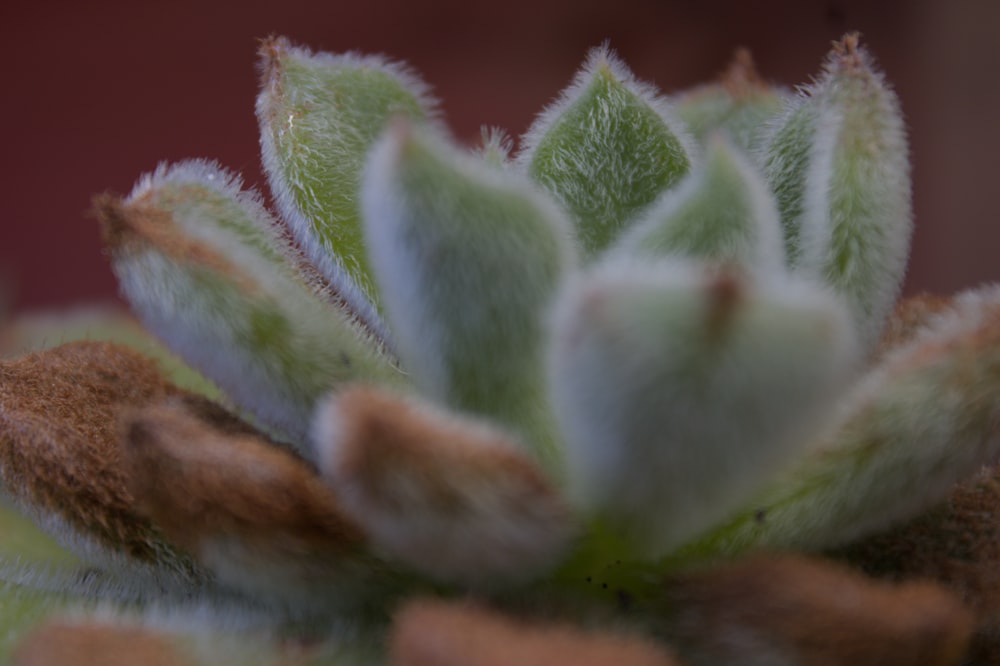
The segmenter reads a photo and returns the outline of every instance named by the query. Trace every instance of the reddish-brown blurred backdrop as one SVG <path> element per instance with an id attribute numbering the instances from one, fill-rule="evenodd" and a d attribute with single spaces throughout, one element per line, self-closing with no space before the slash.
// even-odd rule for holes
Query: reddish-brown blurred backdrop
<path id="1" fill-rule="evenodd" d="M 1000 194 L 1000 49 L 993 44 L 1000 32 L 1000 4 L 988 0 L 944 1 L 785 0 L 579 1 L 510 0 L 479 5 L 468 0 L 374 0 L 311 2 L 296 0 L 179 0 L 152 2 L 121 1 L 4 3 L 0 16 L 3 35 L 0 174 L 0 280 L 13 287 L 13 304 L 20 309 L 112 298 L 116 287 L 101 252 L 95 223 L 85 215 L 92 194 L 107 190 L 127 192 L 136 177 L 161 161 L 193 156 L 214 157 L 255 184 L 261 182 L 254 114 L 256 39 L 274 32 L 320 49 L 378 51 L 410 62 L 434 86 L 456 135 L 472 141 L 481 123 L 504 126 L 516 136 L 528 126 L 535 112 L 566 84 L 587 49 L 607 38 L 639 75 L 668 91 L 691 85 L 721 70 L 735 46 L 750 46 L 765 77 L 787 84 L 800 83 L 816 72 L 830 41 L 848 29 L 860 30 L 900 94 L 911 132 L 917 229 L 906 290 L 947 291 L 1000 277 L 997 254 L 1000 220 L 987 206 Z"/>

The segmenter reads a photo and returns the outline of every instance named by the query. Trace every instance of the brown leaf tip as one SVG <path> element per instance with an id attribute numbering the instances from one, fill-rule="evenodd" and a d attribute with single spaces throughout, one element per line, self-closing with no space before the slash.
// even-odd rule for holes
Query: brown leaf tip
<path id="1" fill-rule="evenodd" d="M 747 289 L 744 274 L 735 267 L 729 266 L 724 266 L 712 271 L 707 278 L 706 291 L 708 302 L 706 326 L 708 336 L 712 339 L 717 339 L 724 336 L 746 296 Z"/>
<path id="2" fill-rule="evenodd" d="M 90 666 L 132 666 L 139 663 L 145 666 L 188 666 L 192 663 L 170 644 L 167 637 L 146 629 L 134 627 L 117 627 L 94 622 L 74 623 L 63 621 L 51 621 L 33 630 L 23 638 L 14 650 L 11 661 L 12 666 L 54 666 L 59 665 Z"/>
<path id="3" fill-rule="evenodd" d="M 372 489 L 384 488 L 386 497 L 394 495 L 392 488 L 402 470 L 427 481 L 436 480 L 442 482 L 438 499 L 445 505 L 460 502 L 455 489 L 446 484 L 449 478 L 460 485 L 466 485 L 475 479 L 500 478 L 517 478 L 527 485 L 525 490 L 534 493 L 552 492 L 542 473 L 504 434 L 468 420 L 454 418 L 377 389 L 358 387 L 339 392 L 325 417 L 330 421 L 322 438 L 337 441 L 337 445 L 327 447 L 329 456 L 319 464 L 333 479 L 353 479 Z"/>
<path id="4" fill-rule="evenodd" d="M 832 55 L 835 63 L 847 71 L 854 71 L 864 67 L 865 54 L 863 49 L 860 45 L 860 33 L 856 32 L 848 32 L 839 40 L 832 42 Z"/>
<path id="5" fill-rule="evenodd" d="M 757 69 L 749 49 L 741 47 L 736 50 L 730 63 L 718 79 L 720 83 L 733 98 L 740 99 L 750 97 L 758 93 L 768 91 L 768 86 L 759 73 Z"/>
<path id="6" fill-rule="evenodd" d="M 925 293 L 901 300 L 896 306 L 893 312 L 887 320 L 882 332 L 875 356 L 880 357 L 889 351 L 905 344 L 914 339 L 916 335 L 934 321 L 937 316 L 953 308 L 953 301 L 949 298 Z"/>
<path id="7" fill-rule="evenodd" d="M 332 494 L 304 461 L 258 434 L 248 426 L 214 413 L 207 416 L 204 405 L 193 411 L 190 406 L 173 401 L 134 413 L 128 423 L 124 456 L 130 488 L 141 508 L 170 539 L 197 554 L 224 539 L 235 539 L 263 553 L 281 551 L 338 554 L 353 550 L 361 540 L 360 532 L 338 512 Z"/>
<path id="8" fill-rule="evenodd" d="M 260 85 L 262 89 L 276 84 L 280 77 L 282 66 L 282 61 L 291 47 L 290 43 L 286 37 L 271 35 L 260 40 L 257 51 L 260 76 Z"/>
<path id="9" fill-rule="evenodd" d="M 120 462 L 118 420 L 125 411 L 180 391 L 161 378 L 155 362 L 124 346 L 105 342 L 74 342 L 0 363 L 0 475 L 7 491 L 33 509 L 55 513 L 79 531 L 111 548 L 144 560 L 157 560 L 158 542 L 147 521 L 136 514 Z"/>
<path id="10" fill-rule="evenodd" d="M 353 387 L 331 398 L 317 416 L 317 444 L 321 469 L 346 510 L 365 528 L 376 550 L 388 558 L 438 580 L 479 586 L 530 580 L 555 565 L 571 542 L 577 525 L 566 502 L 530 457 L 502 432 L 487 424 L 437 409 L 433 406 L 366 387 Z"/>
<path id="11" fill-rule="evenodd" d="M 571 664 L 575 666 L 606 666 L 612 664 L 635 666 L 680 666 L 666 647 L 641 637 L 610 633 L 589 633 L 568 625 L 544 625 L 512 620 L 495 611 L 469 603 L 453 603 L 429 600 L 420 600 L 406 605 L 396 614 L 389 638 L 390 662 L 396 666 L 505 666 L 509 664 Z"/>
<path id="12" fill-rule="evenodd" d="M 125 204 L 119 196 L 107 192 L 94 197 L 92 203 L 92 212 L 99 222 L 103 241 L 110 249 L 115 250 L 127 244 L 132 234 L 132 228 L 129 222 L 129 218 L 125 210 Z"/>

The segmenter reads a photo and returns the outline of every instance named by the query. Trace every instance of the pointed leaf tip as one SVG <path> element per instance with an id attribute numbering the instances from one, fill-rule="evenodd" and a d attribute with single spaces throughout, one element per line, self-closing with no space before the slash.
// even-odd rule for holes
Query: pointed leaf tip
<path id="1" fill-rule="evenodd" d="M 671 99 L 676 114 L 696 139 L 703 142 L 715 132 L 724 132 L 740 148 L 752 153 L 757 151 L 765 134 L 768 122 L 781 111 L 783 101 L 788 95 L 787 91 L 767 84 L 758 72 L 748 49 L 742 48 L 736 50 L 730 63 L 715 82 L 700 85 L 675 95 Z"/>
<path id="2" fill-rule="evenodd" d="M 525 135 L 518 162 L 525 166 L 529 175 L 562 202 L 577 225 L 577 233 L 587 255 L 593 255 L 606 246 L 630 223 L 637 214 L 688 171 L 691 162 L 689 141 L 671 117 L 665 102 L 651 86 L 638 81 L 622 62 L 605 47 L 592 51 L 573 81 L 556 102 L 541 114 Z"/>
<path id="3" fill-rule="evenodd" d="M 765 170 L 778 197 L 790 263 L 800 272 L 826 282 L 843 295 L 851 305 L 866 347 L 875 346 L 884 321 L 897 297 L 905 268 L 912 228 L 910 171 L 907 138 L 898 99 L 855 35 L 848 35 L 834 46 L 817 81 L 792 102 L 778 122 L 764 152 Z"/>
<path id="4" fill-rule="evenodd" d="M 529 580 L 556 564 L 565 551 L 574 532 L 574 520 L 555 488 L 507 435 L 482 422 L 447 414 L 430 406 L 367 388 L 352 388 L 339 393 L 318 413 L 315 429 L 321 469 L 348 512 L 368 530 L 375 549 L 387 558 L 438 580 L 483 586 Z"/>
<path id="5" fill-rule="evenodd" d="M 740 265 L 751 270 L 783 271 L 785 261 L 779 215 L 767 183 L 750 161 L 724 135 L 717 133 L 708 138 L 704 159 L 672 190 L 666 193 L 648 209 L 615 247 L 614 253 L 655 256 L 682 256 Z"/>
<path id="6" fill-rule="evenodd" d="M 314 401 L 346 378 L 380 379 L 393 384 L 402 378 L 376 332 L 349 307 L 332 307 L 326 293 L 303 274 L 292 248 L 253 192 L 242 191 L 238 180 L 214 164 L 192 161 L 162 168 L 140 180 L 132 194 L 126 200 L 100 199 L 98 211 L 108 237 L 113 266 L 123 293 L 142 322 L 173 350 L 212 380 L 240 406 L 293 441 L 304 443 Z"/>
<path id="7" fill-rule="evenodd" d="M 426 85 L 406 67 L 379 56 L 314 52 L 291 44 L 286 38 L 270 38 L 261 47 L 262 83 L 256 106 L 260 128 L 262 160 L 275 200 L 295 239 L 326 279 L 353 303 L 377 302 L 378 294 L 370 271 L 362 237 L 358 206 L 361 172 L 366 154 L 392 117 L 402 115 L 419 122 L 434 121 L 437 112 Z M 366 313 L 367 318 L 378 318 L 374 312 Z"/>

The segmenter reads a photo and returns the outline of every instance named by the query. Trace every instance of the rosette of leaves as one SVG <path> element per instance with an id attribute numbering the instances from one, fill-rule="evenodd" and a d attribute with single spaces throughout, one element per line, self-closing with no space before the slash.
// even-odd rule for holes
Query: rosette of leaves
<path id="1" fill-rule="evenodd" d="M 149 341 L 128 322 L 94 319 L 82 335 L 34 323 L 33 338 L 91 337 L 3 360 L 0 370 L 0 467 L 10 528 L 0 569 L 11 636 L 52 608 L 71 610 L 21 639 L 17 663 L 107 663 L 122 650 L 153 663 L 301 663 L 496 664 L 958 663 L 974 623 L 958 598 L 935 584 L 874 582 L 842 566 L 787 553 L 830 552 L 921 515 L 995 458 L 1000 448 L 1000 291 L 989 286 L 948 299 L 907 300 L 894 312 L 912 232 L 907 144 L 898 101 L 853 34 L 836 43 L 814 83 L 793 94 L 763 84 L 742 54 L 721 81 L 666 99 L 604 48 L 594 49 L 568 88 L 533 124 L 514 155 L 506 135 L 492 130 L 473 151 L 450 140 L 425 86 L 407 68 L 373 56 L 316 54 L 277 38 L 264 41 L 257 117 L 275 213 L 233 175 L 205 160 L 161 166 L 124 198 L 104 195 L 95 202 L 114 271 L 139 322 L 199 375 Z M 29 530 L 15 508 L 57 539 L 60 549 Z"/>

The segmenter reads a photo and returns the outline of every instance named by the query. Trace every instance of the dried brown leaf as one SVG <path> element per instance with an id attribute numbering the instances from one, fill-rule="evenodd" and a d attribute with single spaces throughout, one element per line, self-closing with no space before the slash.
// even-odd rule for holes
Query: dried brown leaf
<path id="1" fill-rule="evenodd" d="M 199 562 L 223 581 L 240 588 L 272 593 L 282 597 L 308 595 L 353 571 L 357 554 L 363 544 L 363 534 L 341 512 L 332 493 L 303 459 L 205 405 L 189 401 L 161 404 L 133 414 L 127 425 L 123 461 L 128 474 L 128 487 L 140 507 L 170 540 L 189 550 Z"/>
<path id="2" fill-rule="evenodd" d="M 834 553 L 836 557 L 841 558 L 877 577 L 893 579 L 933 579 L 953 590 L 977 616 L 977 627 L 970 654 L 975 664 L 1000 664 L 1000 468 L 992 467 L 968 482 L 957 486 L 946 502 L 914 520 Z"/>
<path id="3" fill-rule="evenodd" d="M 493 611 L 471 604 L 424 600 L 410 603 L 397 614 L 389 639 L 390 660 L 394 666 L 546 666 L 557 665 L 592 666 L 679 666 L 680 662 L 675 659 L 666 647 L 640 637 L 609 633 L 589 633 L 567 625 L 542 625 L 513 620 Z"/>
<path id="4" fill-rule="evenodd" d="M 11 666 L 133 666 L 139 664 L 143 666 L 191 666 L 192 662 L 181 655 L 179 651 L 170 645 L 165 637 L 148 630 L 134 627 L 119 627 L 92 622 L 76 623 L 60 621 L 51 621 L 35 629 L 22 639 L 12 657 Z"/>
<path id="5" fill-rule="evenodd" d="M 0 473 L 5 491 L 46 525 L 57 521 L 107 548 L 150 563 L 177 555 L 162 541 L 148 520 L 136 513 L 122 466 L 119 445 L 119 417 L 124 411 L 162 400 L 167 395 L 179 395 L 181 391 L 164 380 L 153 361 L 121 345 L 97 342 L 73 342 L 60 347 L 0 362 Z"/>
<path id="6" fill-rule="evenodd" d="M 897 585 L 874 581 L 841 566 L 800 556 L 764 556 L 678 576 L 668 581 L 666 596 L 671 613 L 668 634 L 682 657 L 695 665 L 739 664 L 745 666 L 793 663 L 802 666 L 881 666 L 885 664 L 931 666 L 958 664 L 964 655 L 972 627 L 972 616 L 952 594 L 936 584 L 915 582 Z"/>

